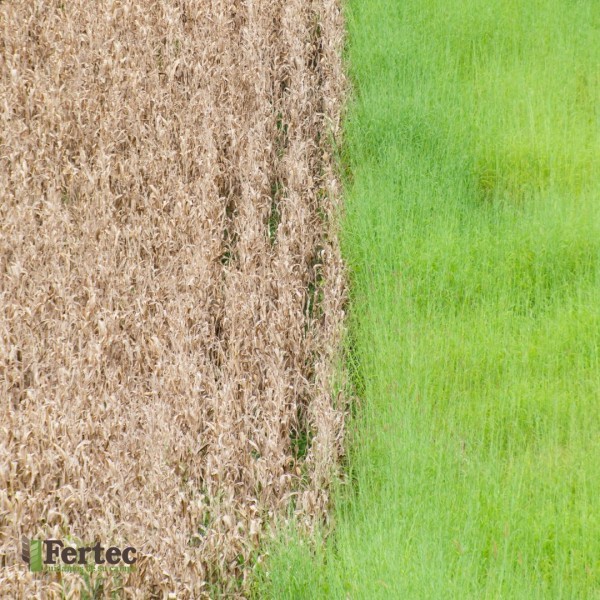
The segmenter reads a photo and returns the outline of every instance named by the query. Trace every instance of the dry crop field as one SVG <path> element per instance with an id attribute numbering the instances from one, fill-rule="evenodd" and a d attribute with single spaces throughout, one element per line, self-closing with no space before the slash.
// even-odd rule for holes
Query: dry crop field
<path id="1" fill-rule="evenodd" d="M 340 65 L 341 17 L 335 0 L 220 0 L 135 0 L 18 0 L 0 3 L 0 597 L 96 597 L 197 598 L 220 591 L 241 595 L 260 542 L 278 517 L 294 513 L 309 526 L 328 508 L 327 484 L 340 449 L 343 410 L 331 385 L 332 364 L 340 334 L 344 295 L 342 269 L 332 221 L 339 190 L 331 160 L 331 140 L 337 135 L 343 78 Z M 125 577 L 31 574 L 17 554 L 21 536 L 130 545 L 139 549 L 138 569 Z"/>

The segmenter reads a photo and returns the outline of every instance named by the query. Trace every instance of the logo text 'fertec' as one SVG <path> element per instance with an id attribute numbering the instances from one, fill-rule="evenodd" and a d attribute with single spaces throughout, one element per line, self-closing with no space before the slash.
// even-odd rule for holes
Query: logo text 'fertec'
<path id="1" fill-rule="evenodd" d="M 129 546 L 123 549 L 112 545 L 106 549 L 98 542 L 93 546 L 74 547 L 66 544 L 60 540 L 53 539 L 43 540 L 36 539 L 30 540 L 24 536 L 22 540 L 21 553 L 22 559 L 29 564 L 30 571 L 35 572 L 60 570 L 60 571 L 80 569 L 90 570 L 101 569 L 116 569 L 131 570 L 137 561 L 137 550 L 133 547 Z"/>

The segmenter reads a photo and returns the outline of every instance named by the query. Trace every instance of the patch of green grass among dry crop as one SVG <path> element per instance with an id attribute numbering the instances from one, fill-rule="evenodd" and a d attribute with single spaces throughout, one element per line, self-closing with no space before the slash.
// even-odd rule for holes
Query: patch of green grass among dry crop
<path id="1" fill-rule="evenodd" d="M 346 9 L 349 34 L 348 64 L 355 88 L 345 129 L 345 159 L 352 178 L 347 183 L 343 250 L 350 269 L 352 306 L 349 329 L 359 401 L 349 441 L 349 485 L 338 494 L 333 533 L 326 542 L 295 540 L 273 550 L 258 596 L 277 598 L 491 598 L 600 598 L 600 410 L 600 76 L 600 7 L 594 1 L 520 0 L 350 1 Z"/>

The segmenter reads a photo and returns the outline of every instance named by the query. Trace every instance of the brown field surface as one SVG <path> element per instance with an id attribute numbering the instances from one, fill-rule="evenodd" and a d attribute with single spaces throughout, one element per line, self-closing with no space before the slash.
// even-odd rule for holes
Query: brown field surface
<path id="1" fill-rule="evenodd" d="M 343 430 L 343 407 L 332 389 L 332 369 L 341 333 L 345 289 L 334 225 L 338 193 L 331 140 L 337 135 L 343 82 L 340 54 L 342 23 L 336 0 L 157 0 L 15 0 L 0 2 L 0 598 L 79 598 L 95 587 L 96 597 L 199 598 L 217 591 L 242 596 L 260 543 L 276 519 L 294 513 L 308 527 L 326 514 L 329 482 L 338 457 Z M 135 546 L 140 558 L 135 572 L 123 577 L 94 575 L 89 582 L 75 574 L 31 574 L 18 555 L 21 536 Z"/>

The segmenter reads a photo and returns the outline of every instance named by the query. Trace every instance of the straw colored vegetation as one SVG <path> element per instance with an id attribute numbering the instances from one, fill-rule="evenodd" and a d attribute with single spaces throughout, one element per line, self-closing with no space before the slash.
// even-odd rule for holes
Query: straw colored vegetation
<path id="1" fill-rule="evenodd" d="M 322 516 L 328 503 L 327 484 L 338 454 L 343 414 L 330 385 L 332 360 L 339 335 L 343 295 L 340 261 L 331 223 L 338 188 L 331 166 L 331 140 L 337 133 L 342 78 L 339 61 L 341 20 L 333 0 L 185 1 L 20 0 L 0 3 L 0 557 L 0 597 L 81 597 L 84 592 L 150 598 L 175 593 L 179 599 L 242 590 L 258 544 L 276 517 L 294 511 L 307 526 Z M 21 535 L 134 545 L 141 555 L 136 573 L 123 577 L 38 576 L 28 573 L 16 553 Z"/>

